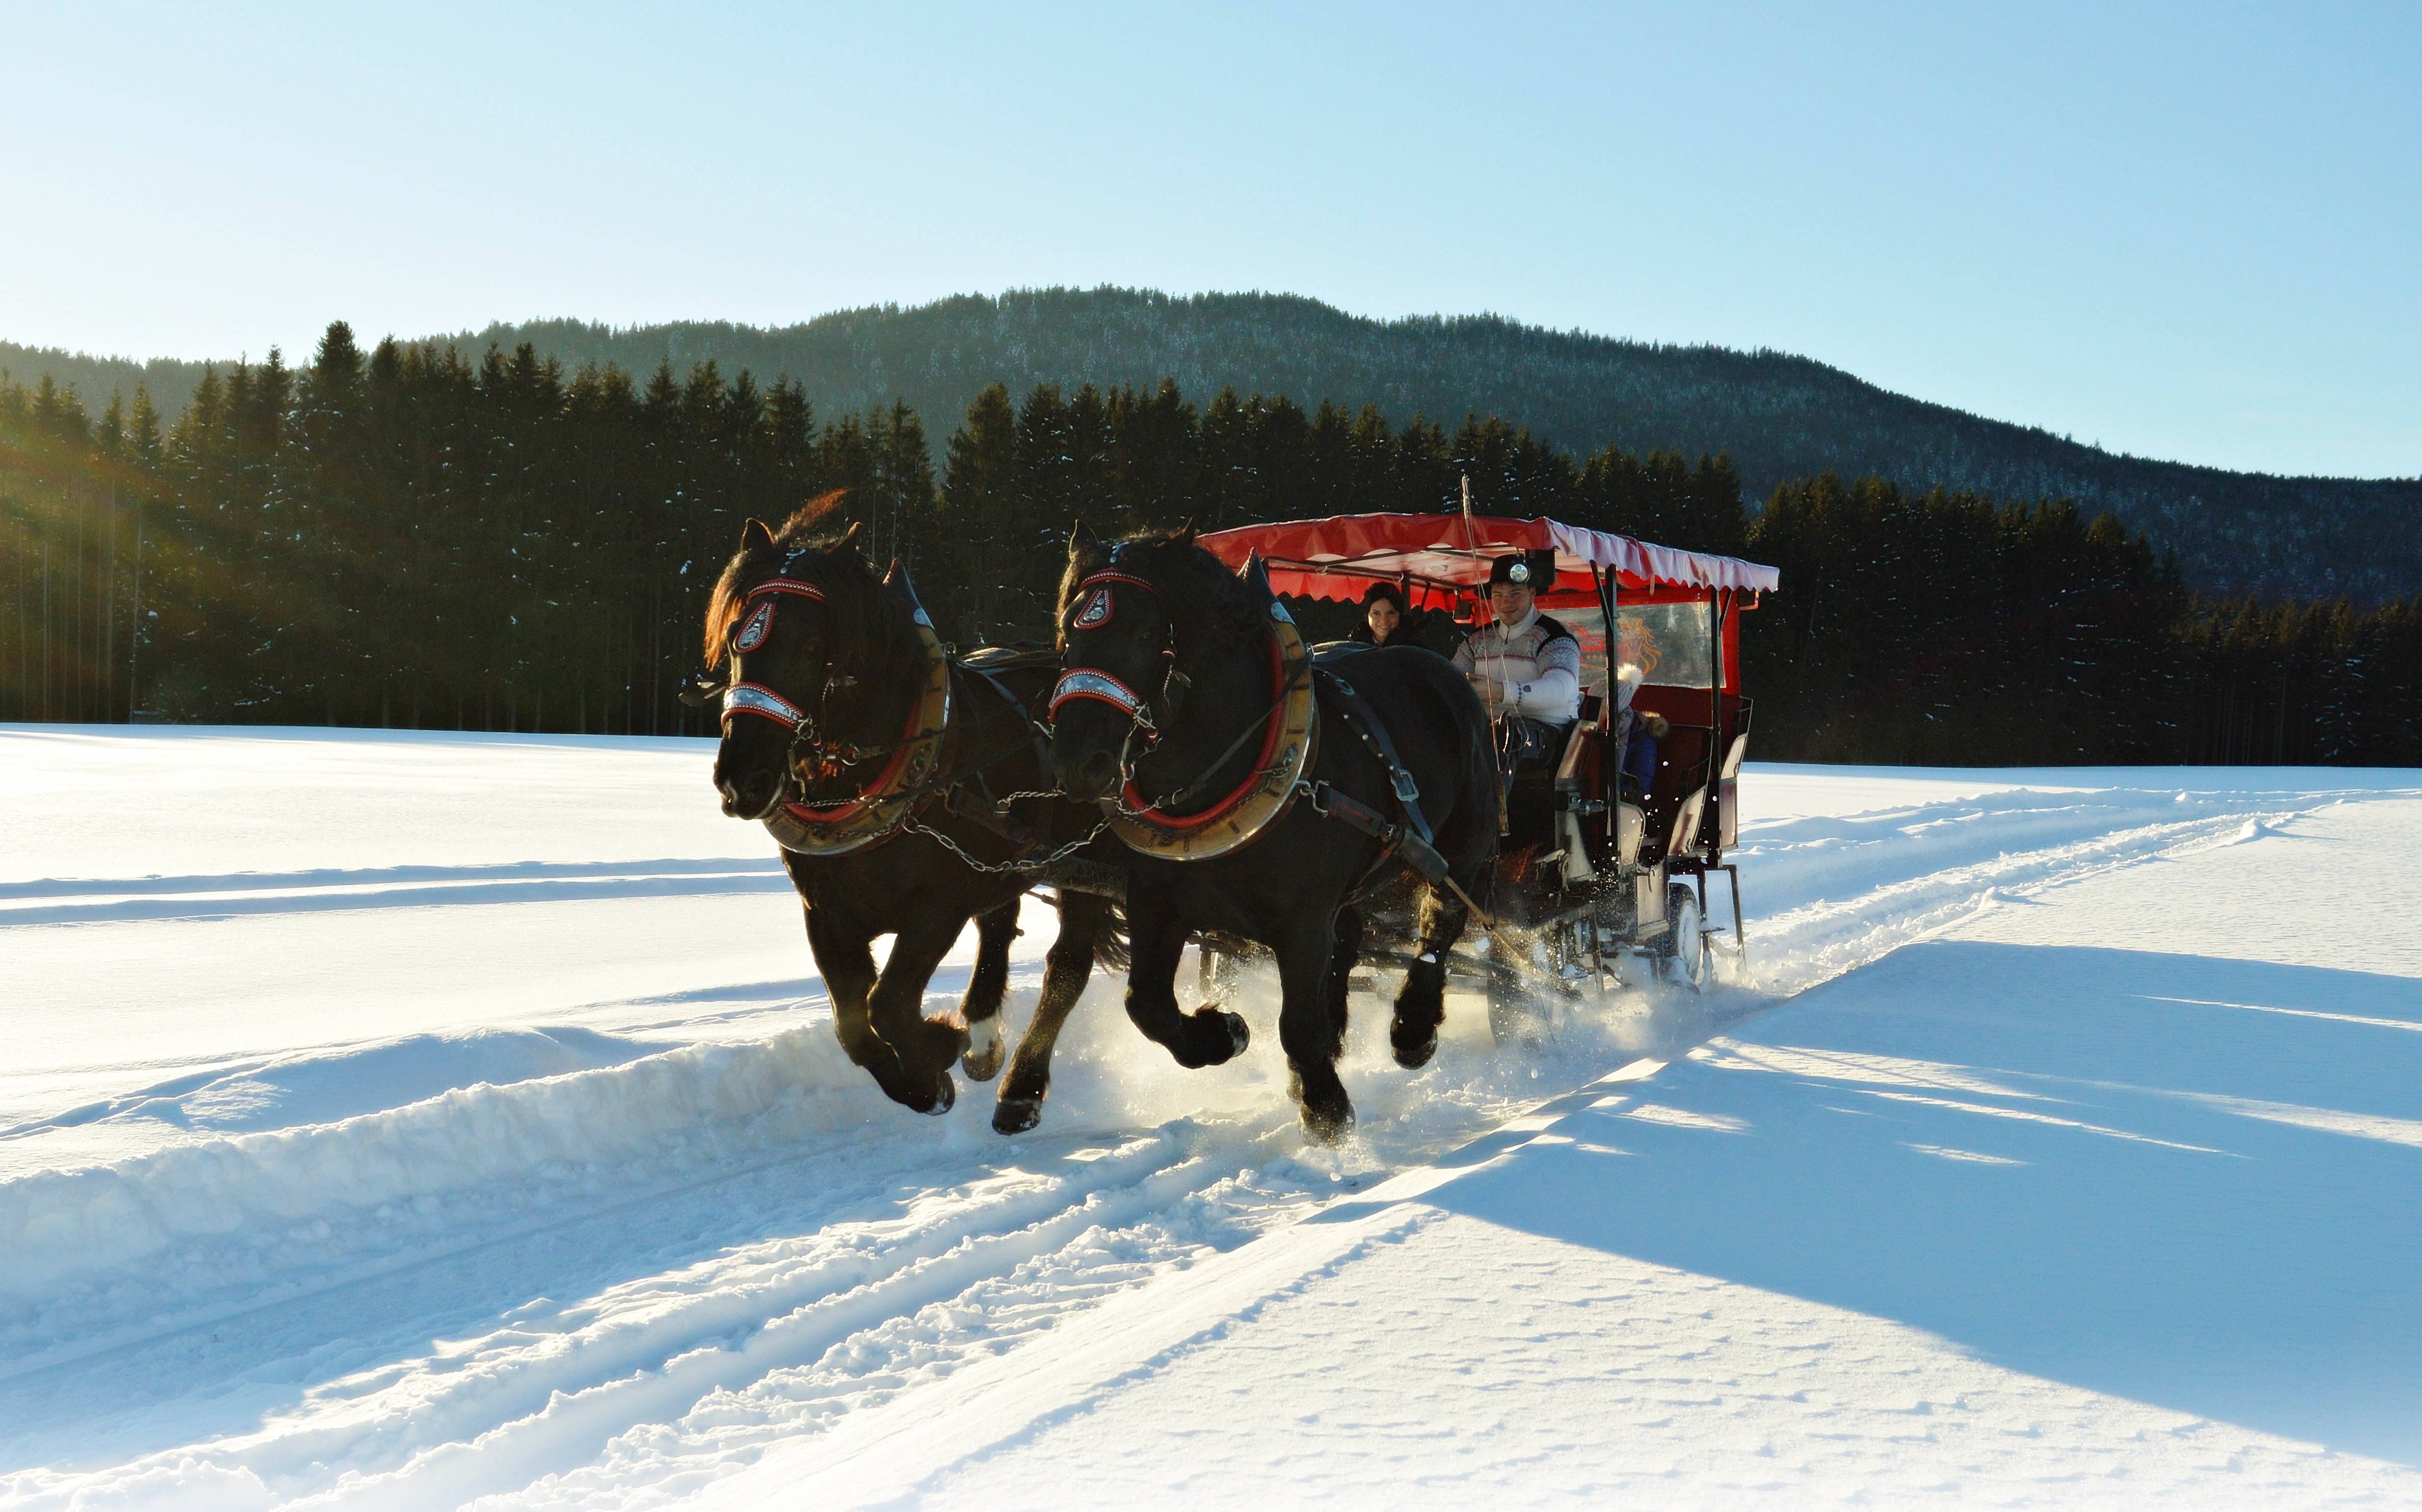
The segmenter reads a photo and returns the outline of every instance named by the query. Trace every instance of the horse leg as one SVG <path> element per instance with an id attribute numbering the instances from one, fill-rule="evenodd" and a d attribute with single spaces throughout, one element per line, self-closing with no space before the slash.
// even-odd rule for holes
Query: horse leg
<path id="1" fill-rule="evenodd" d="M 1089 980 L 1096 944 L 1110 927 L 1110 906 L 1107 898 L 1065 891 L 1061 895 L 1059 935 L 1047 954 L 1038 1006 L 1017 1047 L 998 1097 L 992 1126 L 1001 1134 L 1016 1134 L 1037 1126 L 1048 1087 L 1051 1057 L 1058 1036 Z"/>
<path id="2" fill-rule="evenodd" d="M 933 972 L 966 926 L 964 915 L 930 911 L 915 917 L 895 933 L 891 950 L 868 1003 L 873 1029 L 898 1055 L 908 1097 L 895 1097 L 919 1112 L 947 1112 L 955 1099 L 955 1086 L 946 1068 L 966 1050 L 968 1035 L 954 1019 L 928 1019 L 922 1016 L 923 994 Z"/>
<path id="3" fill-rule="evenodd" d="M 1339 910 L 1332 925 L 1334 937 L 1326 986 L 1326 996 L 1337 1054 L 1342 1054 L 1348 1022 L 1348 1002 L 1352 972 L 1360 961 L 1360 953 L 1366 923 L 1359 908 L 1349 904 Z"/>
<path id="4" fill-rule="evenodd" d="M 1130 960 L 1125 1005 L 1129 1017 L 1146 1037 L 1166 1047 L 1180 1065 L 1193 1069 L 1223 1063 L 1246 1048 L 1250 1035 L 1244 1018 L 1209 1003 L 1190 1014 L 1181 1011 L 1172 988 L 1187 933 L 1170 900 L 1139 877 L 1130 881 L 1128 906 Z"/>
<path id="5" fill-rule="evenodd" d="M 1419 1069 L 1434 1056 L 1444 1012 L 1445 956 L 1464 929 L 1470 909 L 1440 887 L 1423 887 L 1419 914 L 1419 939 L 1414 957 L 1395 1002 L 1390 1035 L 1394 1059 L 1406 1069 Z"/>
<path id="6" fill-rule="evenodd" d="M 804 908 L 810 949 L 833 1006 L 836 1034 L 851 1061 L 868 1071 L 891 1099 L 914 1107 L 916 1096 L 896 1051 L 874 1032 L 869 1013 L 869 998 L 878 980 L 870 949 L 872 936 L 842 928 L 815 907 Z"/>
<path id="7" fill-rule="evenodd" d="M 969 1045 L 960 1063 L 973 1081 L 988 1081 L 1000 1071 L 1006 1047 L 999 1016 L 1008 981 L 1008 958 L 1012 941 L 1020 932 L 1017 925 L 1021 897 L 1014 897 L 999 906 L 976 917 L 979 940 L 977 957 L 960 1010 L 969 1031 Z"/>
<path id="8" fill-rule="evenodd" d="M 1342 1047 L 1330 1012 L 1329 986 L 1337 939 L 1331 918 L 1323 915 L 1314 921 L 1300 924 L 1276 946 L 1282 985 L 1281 1037 L 1298 1092 L 1299 1114 L 1306 1136 L 1315 1143 L 1334 1143 L 1351 1128 L 1354 1111 L 1334 1064 Z"/>

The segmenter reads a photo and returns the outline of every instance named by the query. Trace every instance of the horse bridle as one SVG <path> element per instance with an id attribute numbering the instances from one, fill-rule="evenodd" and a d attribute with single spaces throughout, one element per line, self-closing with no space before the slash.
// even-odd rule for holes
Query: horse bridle
<path id="1" fill-rule="evenodd" d="M 720 725 L 727 733 L 735 716 L 753 716 L 782 726 L 790 737 L 784 767 L 786 780 L 801 780 L 800 771 L 812 759 L 818 778 L 828 779 L 842 769 L 898 749 L 897 744 L 869 748 L 823 737 L 820 732 L 827 720 L 830 700 L 836 688 L 845 691 L 857 685 L 857 678 L 838 672 L 828 657 L 817 698 L 817 711 L 812 715 L 767 685 L 747 681 L 729 682 L 722 689 Z M 733 624 L 731 652 L 735 658 L 770 635 L 770 619 L 750 646 L 739 644 L 766 610 L 750 607 L 768 595 L 794 595 L 822 604 L 829 602 L 819 585 L 778 574 L 752 588 L 744 597 Z M 782 564 L 786 573 L 798 559 L 795 553 Z"/>
<path id="2" fill-rule="evenodd" d="M 1132 806 L 1125 795 L 1134 792 L 1135 767 L 1157 747 L 1165 727 L 1175 721 L 1182 694 L 1193 684 L 1176 666 L 1175 616 L 1170 613 L 1168 638 L 1161 654 L 1166 670 L 1158 701 L 1161 717 L 1154 719 L 1150 702 L 1117 676 L 1102 669 L 1079 666 L 1067 668 L 1055 686 L 1045 718 L 1053 723 L 1062 703 L 1085 698 L 1104 702 L 1127 713 L 1130 722 L 1119 754 L 1120 811 L 1132 819 L 1149 816 Z M 1311 666 L 1307 659 L 1293 676 L 1283 675 L 1281 644 L 1274 632 L 1270 647 L 1277 690 L 1272 704 L 1192 780 L 1145 807 L 1156 811 L 1166 805 L 1182 802 L 1240 750 L 1256 731 L 1280 715 L 1296 682 Z M 1117 570 L 1114 549 L 1110 567 L 1087 575 L 1071 592 L 1069 603 L 1079 606 L 1070 628 L 1086 628 L 1094 604 L 1085 590 L 1122 582 L 1142 589 L 1166 604 L 1166 597 L 1152 582 Z M 1248 791 L 1263 775 L 1258 768 L 1248 775 L 1238 793 Z M 1138 732 L 1143 734 L 1142 749 L 1136 750 Z"/>
<path id="3" fill-rule="evenodd" d="M 1163 603 L 1168 627 L 1160 655 L 1164 672 L 1160 690 L 1150 700 L 1106 669 L 1078 665 L 1067 667 L 1056 684 L 1045 714 L 1046 722 L 1056 725 L 1057 713 L 1067 702 L 1085 699 L 1107 703 L 1125 714 L 1131 722 L 1121 746 L 1120 769 L 1122 783 L 1132 780 L 1134 765 L 1158 747 L 1165 727 L 1176 718 L 1179 700 L 1192 683 L 1176 666 L 1176 616 L 1166 612 L 1166 595 L 1152 582 L 1118 569 L 1115 549 L 1109 566 L 1080 579 L 1069 597 L 1077 607 L 1069 629 L 1089 628 L 1098 595 L 1108 595 L 1111 584 L 1125 584 L 1141 590 Z M 1102 622 L 1109 618 L 1111 600 L 1101 596 Z M 1142 735 L 1141 750 L 1136 749 L 1138 734 Z M 1157 718 L 1152 710 L 1156 702 L 1159 712 Z"/>

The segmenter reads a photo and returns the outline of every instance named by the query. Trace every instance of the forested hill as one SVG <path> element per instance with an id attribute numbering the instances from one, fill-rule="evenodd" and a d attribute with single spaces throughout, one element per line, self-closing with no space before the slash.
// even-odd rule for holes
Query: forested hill
<path id="1" fill-rule="evenodd" d="M 1729 453 L 1750 498 L 1762 501 L 1783 480 L 1823 473 L 1891 477 L 1904 487 L 1968 489 L 2000 497 L 2072 497 L 2089 512 L 2108 511 L 2178 554 L 2189 582 L 2205 591 L 2373 601 L 2422 588 L 2422 480 L 2280 479 L 2115 455 L 2053 435 L 1887 392 L 1821 363 L 1778 353 L 1655 345 L 1527 326 L 1492 317 L 1367 321 L 1303 297 L 1257 294 L 1170 295 L 1105 289 L 1051 290 L 846 311 L 780 329 L 694 322 L 619 330 L 574 322 L 542 322 L 459 335 L 465 355 L 527 341 L 570 368 L 608 360 L 637 373 L 713 359 L 725 370 L 792 376 L 825 414 L 873 409 L 901 398 L 925 417 L 958 417 L 988 384 L 1023 393 L 1038 383 L 1153 386 L 1172 376 L 1187 393 L 1261 392 L 1454 421 L 1468 414 L 1519 416 L 1537 434 L 1578 455 L 1611 443 L 1629 452 Z M 178 412 L 199 368 L 102 362 L 0 346 L 0 366 L 74 383 L 96 402 L 142 377 L 165 413 Z"/>

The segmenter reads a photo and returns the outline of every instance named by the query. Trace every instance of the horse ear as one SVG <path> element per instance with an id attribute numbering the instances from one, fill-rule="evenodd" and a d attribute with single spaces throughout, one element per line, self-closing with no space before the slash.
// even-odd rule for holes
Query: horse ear
<path id="1" fill-rule="evenodd" d="M 931 623 L 926 618 L 908 570 L 901 560 L 894 558 L 881 583 L 885 591 L 901 603 L 921 622 Z"/>
<path id="2" fill-rule="evenodd" d="M 770 529 L 760 521 L 752 517 L 747 520 L 744 526 L 739 548 L 742 553 L 771 552 L 776 548 L 776 543 Z"/>
<path id="3" fill-rule="evenodd" d="M 1275 598 L 1265 562 L 1257 552 L 1253 552 L 1239 569 L 1236 575 L 1256 603 L 1266 606 Z"/>
<path id="4" fill-rule="evenodd" d="M 1072 561 L 1093 556 L 1098 549 L 1098 540 L 1084 521 L 1080 518 L 1075 521 L 1069 538 L 1069 556 Z"/>
<path id="5" fill-rule="evenodd" d="M 854 519 L 835 548 L 836 552 L 855 546 L 863 530 L 865 521 Z"/>
<path id="6" fill-rule="evenodd" d="M 1197 525 L 1194 517 L 1189 515 L 1181 526 L 1175 542 L 1182 546 L 1190 547 L 1196 544 L 1197 532 Z"/>

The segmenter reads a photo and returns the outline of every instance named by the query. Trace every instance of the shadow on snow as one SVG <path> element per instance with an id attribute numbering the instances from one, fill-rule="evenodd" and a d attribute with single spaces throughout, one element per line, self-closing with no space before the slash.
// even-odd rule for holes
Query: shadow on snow
<path id="1" fill-rule="evenodd" d="M 1914 1326 L 2005 1368 L 2370 1456 L 2422 1462 L 2422 981 L 2366 973 L 2112 950 L 1939 941 L 1912 947 L 1806 994 L 1736 1040 L 1718 1040 L 1633 1089 L 1597 1086 L 1561 1100 L 1557 1141 L 1495 1136 L 1445 1163 L 1505 1159 L 1423 1200 L 1503 1225 Z"/>

